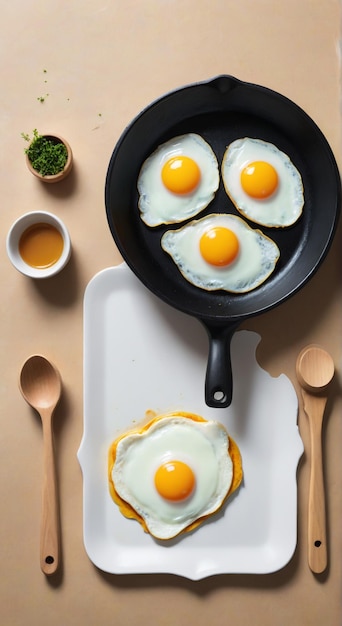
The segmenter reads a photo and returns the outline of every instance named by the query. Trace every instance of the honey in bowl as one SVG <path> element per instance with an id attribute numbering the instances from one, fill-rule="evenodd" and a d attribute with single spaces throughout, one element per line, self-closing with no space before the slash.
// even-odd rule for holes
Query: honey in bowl
<path id="1" fill-rule="evenodd" d="M 29 226 L 23 233 L 19 241 L 19 251 L 24 262 L 32 267 L 39 269 L 44 269 L 50 267 L 56 263 L 62 255 L 64 244 L 63 238 L 59 230 L 54 226 L 48 223 L 39 223 Z"/>

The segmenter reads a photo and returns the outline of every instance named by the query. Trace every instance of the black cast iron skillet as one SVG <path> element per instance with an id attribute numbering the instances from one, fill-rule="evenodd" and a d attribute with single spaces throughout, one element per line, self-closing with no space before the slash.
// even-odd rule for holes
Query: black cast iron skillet
<path id="1" fill-rule="evenodd" d="M 340 208 L 341 188 L 338 170 L 333 154 L 323 134 L 309 116 L 289 99 L 269 89 L 224 75 L 209 81 L 187 86 L 167 94 L 151 104 L 137 116 L 123 133 L 114 150 L 108 168 L 105 191 L 106 213 L 111 232 L 117 246 L 127 264 L 146 287 L 168 304 L 200 320 L 205 327 L 209 337 L 209 351 L 205 387 L 205 402 L 212 407 L 227 407 L 232 401 L 232 379 L 230 357 L 230 340 L 238 325 L 246 319 L 276 307 L 300 289 L 314 273 L 326 255 L 334 234 Z M 294 226 L 284 229 L 260 228 L 278 244 L 281 254 L 275 272 L 263 285 L 248 293 L 235 295 L 223 291 L 207 292 L 193 286 L 184 279 L 170 257 L 160 247 L 161 235 L 169 228 L 178 228 L 178 225 L 149 228 L 140 220 L 136 184 L 141 165 L 157 146 L 175 136 L 190 132 L 198 133 L 212 146 L 220 165 L 227 145 L 236 139 L 247 136 L 261 139 L 274 143 L 289 156 L 302 175 L 305 198 L 305 206 L 302 216 Z M 228 212 L 238 214 L 226 194 L 221 180 L 220 186 L 214 200 L 197 218 L 210 213 Z"/>

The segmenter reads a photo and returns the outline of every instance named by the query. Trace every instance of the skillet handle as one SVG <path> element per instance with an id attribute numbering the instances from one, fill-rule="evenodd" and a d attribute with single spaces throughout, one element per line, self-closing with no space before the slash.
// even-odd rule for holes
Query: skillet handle
<path id="1" fill-rule="evenodd" d="M 232 401 L 233 386 L 230 349 L 231 339 L 239 323 L 233 325 L 225 326 L 212 326 L 207 323 L 203 322 L 208 334 L 209 340 L 209 352 L 207 366 L 205 386 L 205 402 L 209 407 L 218 408 L 224 408 L 229 406 Z"/>

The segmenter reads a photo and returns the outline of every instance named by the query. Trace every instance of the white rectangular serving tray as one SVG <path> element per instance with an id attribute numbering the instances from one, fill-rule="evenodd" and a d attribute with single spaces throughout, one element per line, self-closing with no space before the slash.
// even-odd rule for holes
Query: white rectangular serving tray
<path id="1" fill-rule="evenodd" d="M 78 455 L 83 474 L 84 516 L 84 541 L 87 555 L 98 568 L 112 574 L 149 573 L 169 573 L 195 580 L 222 573 L 269 573 L 284 567 L 292 557 L 297 541 L 297 492 L 296 471 L 303 448 L 297 425 L 298 402 L 293 386 L 284 374 L 274 379 L 257 364 L 255 354 L 260 338 L 255 332 L 237 331 L 232 339 L 233 399 L 230 408 L 211 409 L 204 402 L 204 385 L 208 348 L 206 332 L 198 320 L 173 309 L 150 293 L 138 280 L 126 265 L 122 265 L 102 271 L 93 278 L 86 289 L 84 301 L 84 432 Z M 143 531 L 139 523 L 123 517 L 109 495 L 107 476 L 108 449 L 119 433 L 130 428 L 143 419 L 147 409 L 162 413 L 177 409 L 197 413 L 206 418 L 221 421 L 239 445 L 243 460 L 244 480 L 237 494 L 232 497 L 222 511 L 193 532 L 167 542 L 157 541 Z"/>

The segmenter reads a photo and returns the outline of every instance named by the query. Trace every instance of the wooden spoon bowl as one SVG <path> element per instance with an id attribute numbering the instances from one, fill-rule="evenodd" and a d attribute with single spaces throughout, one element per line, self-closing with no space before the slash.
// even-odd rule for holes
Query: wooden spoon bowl
<path id="1" fill-rule="evenodd" d="M 326 390 L 334 376 L 334 363 L 332 358 L 329 353 L 319 346 L 315 344 L 312 344 L 303 349 L 298 356 L 296 366 L 296 372 L 299 383 L 308 393 L 320 393 Z"/>

